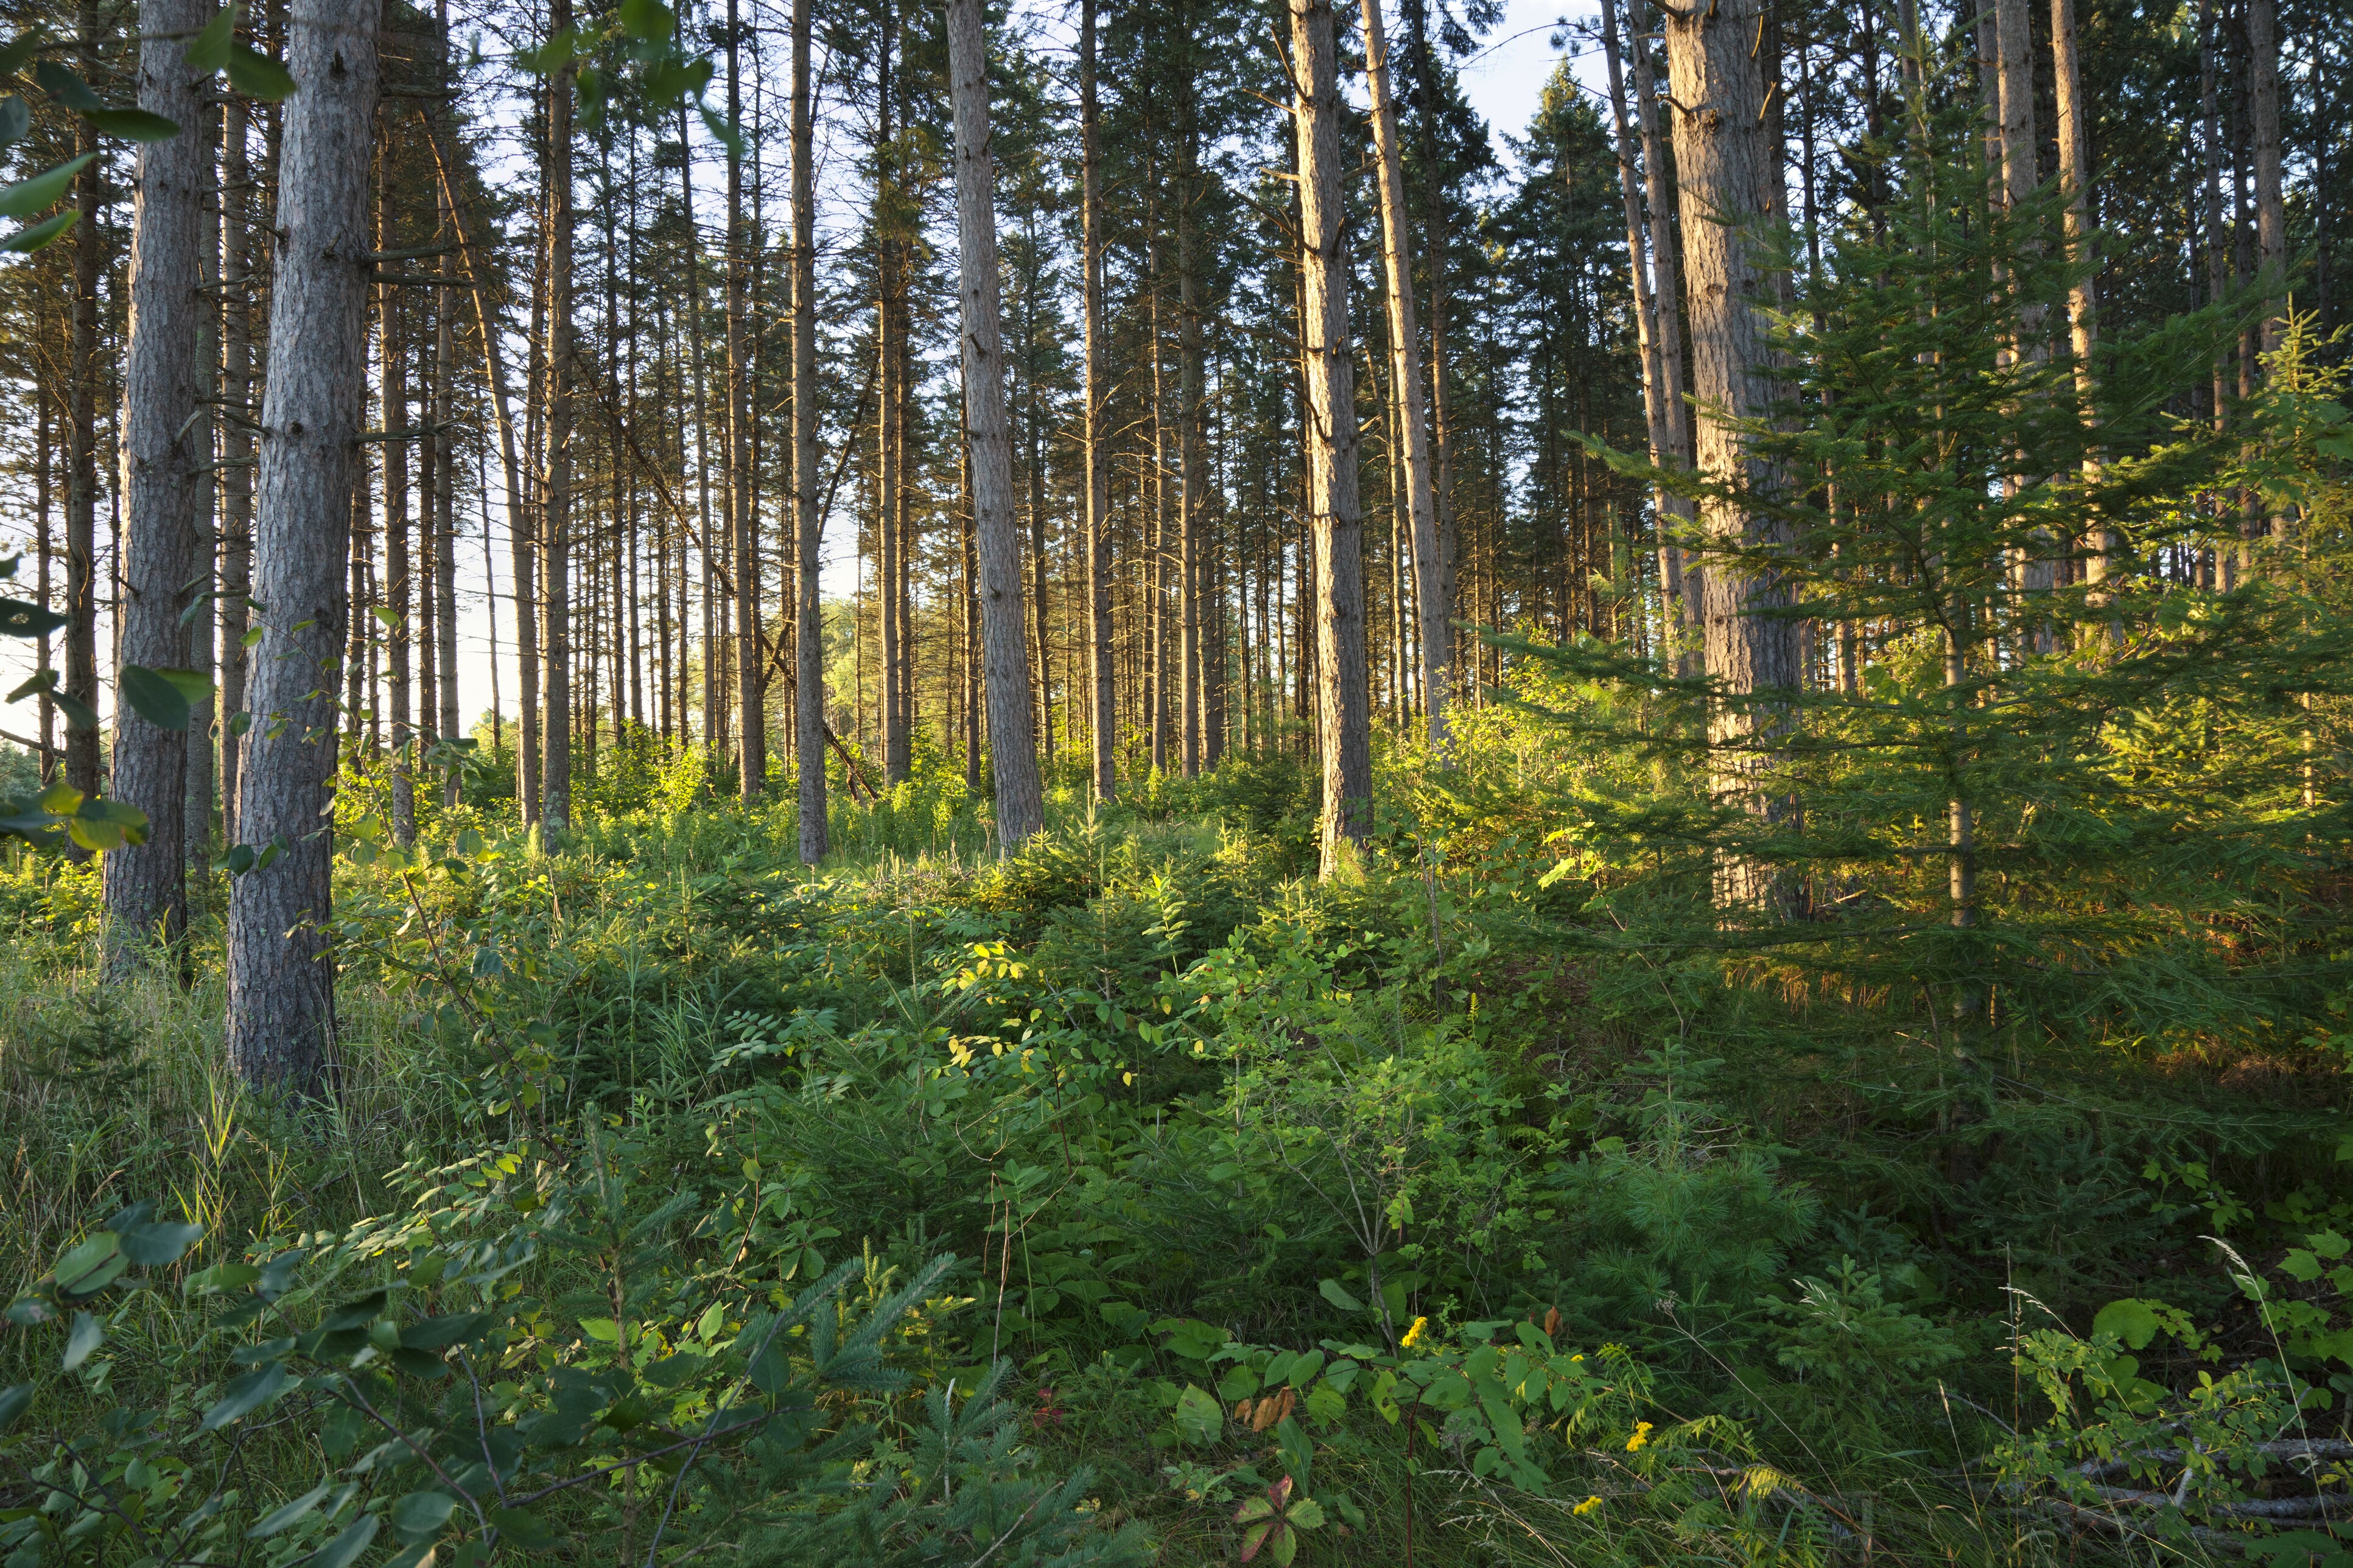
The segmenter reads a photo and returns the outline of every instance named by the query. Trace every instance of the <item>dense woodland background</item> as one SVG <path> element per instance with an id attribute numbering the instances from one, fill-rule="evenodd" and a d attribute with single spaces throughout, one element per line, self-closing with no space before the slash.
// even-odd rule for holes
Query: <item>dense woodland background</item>
<path id="1" fill-rule="evenodd" d="M 1632 3 L 1556 23 L 1561 63 L 1525 127 L 1484 124 L 1459 74 L 1486 48 L 1535 49 L 1486 0 L 914 8 L 818 0 L 425 10 L 398 0 L 10 4 L 0 68 L 0 401 L 9 709 L 0 719 L 0 1552 L 7 1563 L 2351 1563 L 2348 1048 L 2353 447 L 2334 261 L 2346 220 L 2345 16 L 2309 0 Z"/>

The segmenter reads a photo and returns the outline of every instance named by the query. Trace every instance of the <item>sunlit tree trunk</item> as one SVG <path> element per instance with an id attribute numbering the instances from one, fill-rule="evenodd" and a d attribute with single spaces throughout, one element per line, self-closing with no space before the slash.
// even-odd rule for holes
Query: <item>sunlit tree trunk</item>
<path id="1" fill-rule="evenodd" d="M 1311 520 L 1314 543 L 1316 656 L 1319 693 L 1316 718 L 1322 772 L 1321 871 L 1326 878 L 1343 869 L 1371 829 L 1371 777 L 1364 638 L 1357 430 L 1347 294 L 1349 269 L 1345 249 L 1342 153 L 1333 7 L 1329 0 L 1289 0 L 1293 67 L 1297 75 L 1293 116 L 1300 172 L 1302 271 L 1301 349 L 1306 374 Z"/>
<path id="2" fill-rule="evenodd" d="M 987 39 L 980 0 L 948 0 L 947 25 L 959 247 L 961 342 L 965 389 L 965 439 L 971 454 L 973 506 L 978 558 L 988 724 L 997 834 L 1005 849 L 1021 843 L 1042 827 L 1042 803 L 1031 718 L 1029 672 L 1023 614 L 1019 538 L 1015 513 L 1000 321 L 1000 284 L 994 211 Z"/>
<path id="3" fill-rule="evenodd" d="M 733 542 L 737 650 L 735 665 L 739 729 L 740 794 L 748 801 L 763 793 L 765 780 L 765 664 L 761 646 L 761 585 L 751 426 L 747 268 L 750 239 L 744 207 L 742 155 L 737 145 L 729 146 L 727 157 L 726 218 L 728 229 L 725 326 L 729 520 Z M 726 11 L 727 121 L 741 142 L 740 47 L 744 34 L 735 0 L 729 0 Z"/>
<path id="4" fill-rule="evenodd" d="M 1655 286 L 1654 306 L 1667 449 L 1674 461 L 1687 467 L 1693 463 L 1692 415 L 1684 400 L 1685 361 L 1681 296 L 1681 247 L 1672 216 L 1676 205 L 1666 171 L 1665 136 L 1661 132 L 1649 42 L 1641 37 L 1638 19 L 1632 52 L 1635 121 L 1641 136 Z M 1700 647 L 1704 574 L 1689 550 L 1670 542 L 1662 543 L 1661 556 L 1665 629 L 1674 648 L 1674 667 L 1683 674 L 1696 674 L 1704 652 Z M 1669 532 L 1694 521 L 1696 510 L 1687 500 L 1675 498 L 1668 514 Z"/>
<path id="5" fill-rule="evenodd" d="M 1107 801 L 1117 792 L 1116 744 L 1118 732 L 1113 634 L 1108 447 L 1103 428 L 1110 393 L 1108 354 L 1103 333 L 1103 229 L 1100 136 L 1100 109 L 1096 79 L 1096 0 L 1082 0 L 1080 50 L 1082 160 L 1082 212 L 1084 377 L 1082 426 L 1085 495 L 1084 538 L 1088 576 L 1093 770 L 1096 795 Z"/>
<path id="6" fill-rule="evenodd" d="M 98 375 L 99 287 L 105 237 L 101 225 L 103 158 L 86 165 L 75 181 L 77 219 L 74 227 L 73 292 L 69 327 L 67 392 L 68 477 L 66 511 L 67 585 L 63 694 L 89 710 L 100 701 L 96 646 L 97 577 L 96 516 L 98 488 L 96 405 Z M 64 745 L 67 783 L 87 797 L 100 791 L 100 739 L 95 729 L 69 725 Z M 79 65 L 86 79 L 95 75 L 100 20 L 95 0 L 84 0 L 78 10 Z M 79 116 L 74 122 L 77 156 L 100 152 L 95 129 Z"/>
<path id="7" fill-rule="evenodd" d="M 1362 0 L 1374 136 L 1379 173 L 1384 272 L 1391 354 L 1390 378 L 1397 415 L 1398 445 L 1410 521 L 1419 682 L 1430 744 L 1443 749 L 1448 738 L 1445 705 L 1450 631 L 1440 573 L 1440 558 L 1429 421 L 1425 401 L 1401 153 L 1380 0 Z"/>
<path id="8" fill-rule="evenodd" d="M 365 387 L 365 271 L 353 261 L 368 251 L 367 182 L 377 86 L 377 0 L 291 0 L 286 64 L 299 87 L 285 107 L 275 227 L 282 237 L 274 274 L 253 570 L 264 635 L 252 654 L 250 691 L 254 719 L 240 781 L 241 837 L 275 858 L 232 879 L 227 937 L 227 1058 L 247 1083 L 306 1093 L 318 1088 L 332 1050 L 335 1026 L 332 920 L 332 807 L 336 773 L 335 690 L 348 615 L 343 566 Z"/>
<path id="9" fill-rule="evenodd" d="M 1773 401 L 1765 323 L 1754 301 L 1768 289 L 1752 230 L 1762 216 L 1763 166 L 1778 151 L 1763 144 L 1763 79 L 1754 47 L 1761 26 L 1760 0 L 1725 0 L 1719 6 L 1668 11 L 1666 23 L 1691 342 L 1694 395 L 1699 406 L 1694 451 L 1698 470 L 1715 481 L 1758 489 L 1773 482 L 1768 467 L 1751 452 L 1738 425 L 1765 415 Z M 1727 695 L 1711 713 L 1712 790 L 1770 826 L 1795 811 L 1768 779 L 1784 716 L 1755 695 L 1796 686 L 1799 675 L 1795 624 L 1773 613 L 1788 605 L 1788 590 L 1768 573 L 1719 557 L 1704 572 L 1702 593 L 1704 668 Z M 1764 910 L 1786 901 L 1772 868 L 1749 857 L 1728 855 L 1717 868 L 1717 899 L 1725 907 Z M 1782 542 L 1771 522 L 1727 498 L 1704 503 L 1700 526 L 1719 545 L 1744 550 Z"/>

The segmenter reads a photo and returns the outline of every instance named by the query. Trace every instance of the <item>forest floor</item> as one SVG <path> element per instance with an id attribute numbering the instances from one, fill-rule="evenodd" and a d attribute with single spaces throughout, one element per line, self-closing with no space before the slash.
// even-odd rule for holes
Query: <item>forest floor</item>
<path id="1" fill-rule="evenodd" d="M 2327 1484 L 2253 1456 L 2284 1430 L 2257 1375 L 2284 1320 L 2251 1300 L 2266 1278 L 2331 1321 L 2326 1284 L 2297 1278 L 2289 1226 L 2344 1224 L 2336 1081 L 2310 1061 L 2019 1038 L 1999 1062 L 1939 1050 L 1903 1016 L 1744 979 L 1724 962 L 1594 948 L 1620 916 L 1504 820 L 1435 846 L 1390 820 L 1359 875 L 1316 883 L 1305 780 L 1279 761 L 1137 789 L 1116 809 L 1060 801 L 1049 834 L 1000 865 L 952 780 L 843 813 L 837 859 L 812 876 L 795 864 L 789 809 L 640 807 L 592 819 L 559 854 L 463 809 L 433 829 L 434 856 L 367 855 L 342 870 L 341 1053 L 333 1104 L 294 1108 L 240 1093 L 219 1060 L 221 879 L 204 883 L 189 973 L 103 984 L 91 965 L 100 912 L 92 870 L 20 856 L 0 884 L 0 1284 L 20 1290 L 120 1204 L 150 1198 L 206 1233 L 172 1273 L 330 1244 L 459 1190 L 536 1194 L 465 1221 L 517 1227 L 594 1185 L 622 1242 L 566 1251 L 550 1230 L 492 1299 L 549 1366 L 608 1342 L 690 1348 L 709 1280 L 776 1300 L 854 1259 L 867 1300 L 950 1257 L 884 1344 L 905 1385 L 850 1400 L 881 1432 L 860 1474 L 919 1473 L 925 1396 L 985 1384 L 999 1360 L 1008 1472 L 1077 1479 L 1082 1514 L 1141 1527 L 1161 1563 L 1231 1561 L 1259 1515 L 1269 1553 L 1328 1563 L 2067 1562 L 2235 1555 L 2246 1503 Z M 161 1283 L 114 1321 L 98 1393 L 205 1377 L 181 1298 Z M 549 1504 L 579 1562 L 604 1531 L 646 1529 L 634 1476 Z M 256 1500 L 301 1492 L 335 1439 L 277 1426 L 247 1457 Z M 2158 1456 L 2186 1426 L 2242 1445 L 2193 1477 Z M 0 1330 L 0 1383 L 53 1375 L 26 1332 Z M 2125 1494 L 2178 1482 L 2206 1511 L 2144 1508 Z M 2307 1436 L 2342 1425 L 2308 1401 Z"/>

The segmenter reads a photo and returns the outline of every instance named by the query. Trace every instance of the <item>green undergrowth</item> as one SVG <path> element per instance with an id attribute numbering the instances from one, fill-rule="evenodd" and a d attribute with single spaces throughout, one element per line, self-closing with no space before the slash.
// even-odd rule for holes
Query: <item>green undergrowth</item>
<path id="1" fill-rule="evenodd" d="M 1201 781 L 1153 780 L 1116 805 L 1059 789 L 1048 834 L 999 862 L 960 780 L 934 774 L 839 816 L 834 860 L 804 871 L 786 809 L 653 799 L 595 817 L 563 846 L 504 831 L 486 802 L 428 821 L 422 851 L 391 845 L 363 786 L 345 792 L 337 1100 L 295 1106 L 242 1094 L 218 1064 L 220 883 L 201 888 L 187 990 L 167 971 L 99 983 L 94 870 L 21 855 L 0 876 L 0 1282 L 18 1295 L 0 1373 L 31 1399 L 0 1439 L 0 1546 L 11 1567 L 216 1549 L 215 1561 L 417 1561 L 425 1551 L 569 1561 L 978 1562 L 1213 1561 L 1472 1563 L 2179 1561 L 2336 1548 L 2251 1506 L 2341 1485 L 2349 1181 L 2332 1003 L 2270 1046 L 2191 1031 L 2011 1027 L 1950 1048 L 1908 1000 L 1810 988 L 1700 945 L 1635 942 L 1690 888 L 1545 873 L 1569 767 L 1524 712 L 1465 713 L 1450 769 L 1398 748 L 1383 768 L 1377 841 L 1354 876 L 1313 881 L 1312 784 L 1288 759 L 1237 760 Z"/>

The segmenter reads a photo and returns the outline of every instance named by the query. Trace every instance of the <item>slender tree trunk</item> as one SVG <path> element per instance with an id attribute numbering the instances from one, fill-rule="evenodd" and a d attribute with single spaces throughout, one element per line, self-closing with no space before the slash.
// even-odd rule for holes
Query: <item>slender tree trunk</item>
<path id="1" fill-rule="evenodd" d="M 419 741 L 412 675 L 412 657 L 416 649 L 417 574 L 411 547 L 407 447 L 401 442 L 384 444 L 384 529 L 385 539 L 385 606 L 392 618 L 387 628 L 389 686 L 392 816 L 396 841 L 406 847 L 416 840 L 415 778 Z M 388 284 L 379 287 L 377 319 L 383 422 L 388 430 L 409 426 L 408 347 L 403 327 L 399 289 Z M 379 169 L 377 247 L 389 249 L 399 244 L 396 224 L 396 180 Z"/>
<path id="2" fill-rule="evenodd" d="M 1118 735 L 1113 614 L 1109 469 L 1104 425 L 1111 393 L 1104 336 L 1103 271 L 1104 220 L 1103 213 L 1099 101 L 1095 70 L 1097 0 L 1082 0 L 1080 58 L 1082 107 L 1084 382 L 1085 544 L 1088 575 L 1094 787 L 1100 800 L 1114 799 L 1117 789 L 1116 745 Z"/>
<path id="3" fill-rule="evenodd" d="M 1686 468 L 1694 463 L 1691 414 L 1684 399 L 1685 356 L 1683 327 L 1681 247 L 1675 220 L 1676 196 L 1667 181 L 1665 140 L 1659 124 L 1650 47 L 1637 24 L 1631 54 L 1635 93 L 1633 110 L 1641 142 L 1652 266 L 1655 278 L 1654 307 L 1668 456 Z M 1673 653 L 1673 668 L 1687 675 L 1699 672 L 1704 573 L 1689 550 L 1669 540 L 1662 547 L 1662 590 L 1669 597 L 1662 618 Z M 1692 523 L 1697 513 L 1690 502 L 1677 497 L 1666 521 L 1669 533 Z"/>
<path id="4" fill-rule="evenodd" d="M 1674 122 L 1695 402 L 1705 412 L 1696 423 L 1696 468 L 1716 482 L 1762 489 L 1773 481 L 1768 468 L 1750 452 L 1737 425 L 1764 415 L 1773 402 L 1765 323 L 1754 302 L 1769 287 L 1749 230 L 1762 216 L 1763 163 L 1775 151 L 1763 146 L 1763 78 L 1754 47 L 1761 23 L 1760 0 L 1728 0 L 1715 8 L 1668 12 L 1666 26 Z M 1787 720 L 1754 696 L 1799 683 L 1794 624 L 1772 613 L 1787 604 L 1787 590 L 1769 573 L 1721 559 L 1708 566 L 1703 585 L 1704 668 L 1725 694 L 1710 716 L 1713 791 L 1773 826 L 1791 815 L 1794 804 L 1773 793 L 1774 741 Z M 1717 867 L 1717 901 L 1729 908 L 1761 910 L 1784 902 L 1784 891 L 1770 867 L 1734 854 Z M 1781 542 L 1769 521 L 1720 498 L 1701 508 L 1701 528 L 1723 546 L 1747 551 Z"/>
<path id="5" fill-rule="evenodd" d="M 121 489 L 125 514 L 124 595 L 118 607 L 122 661 L 153 669 L 185 667 L 190 637 L 180 614 L 188 605 L 198 556 L 197 501 L 209 452 L 196 448 L 198 398 L 208 394 L 208 376 L 196 357 L 205 303 L 199 258 L 204 203 L 213 183 L 208 142 L 197 130 L 205 116 L 204 85 L 182 59 L 183 36 L 201 28 L 210 15 L 206 0 L 146 0 L 139 6 L 138 107 L 176 121 L 183 133 L 139 145 L 136 166 L 121 448 Z M 185 846 L 187 732 L 156 726 L 124 701 L 115 710 L 111 795 L 147 815 L 147 840 L 104 857 L 103 878 L 109 921 L 109 970 L 119 975 L 136 964 L 142 944 L 157 938 L 176 945 L 185 930 Z"/>
<path id="6" fill-rule="evenodd" d="M 1678 309 L 1670 292 L 1676 283 L 1662 265 L 1655 293 L 1645 264 L 1644 226 L 1635 160 L 1636 138 L 1630 126 L 1622 85 L 1616 0 L 1603 0 L 1604 36 L 1639 340 L 1644 369 L 1643 389 L 1651 461 L 1663 468 L 1683 460 L 1674 377 L 1669 372 L 1664 319 Z M 1688 601 L 1684 592 L 1682 547 L 1673 535 L 1694 516 L 1691 501 L 1660 488 L 1654 491 L 1662 614 L 1677 673 L 1689 674 L 1690 650 L 1678 647 Z M 1654 207 L 1650 231 L 1654 236 L 1665 226 L 1663 216 Z M 1637 51 L 1647 55 L 1647 44 L 1637 40 Z"/>
<path id="7" fill-rule="evenodd" d="M 188 665 L 215 689 L 193 706 L 185 775 L 183 854 L 185 869 L 201 876 L 207 865 L 215 802 L 218 664 L 217 652 L 219 536 L 216 518 L 218 492 L 214 405 L 198 403 L 184 439 L 205 466 L 197 479 L 193 509 L 195 521 L 194 590 L 203 597 L 190 610 Z M 215 396 L 221 363 L 219 327 L 221 205 L 215 197 L 221 112 L 217 105 L 206 103 L 184 135 L 195 136 L 208 198 L 199 201 L 197 285 L 192 305 L 196 317 L 197 390 L 202 396 Z"/>
<path id="8" fill-rule="evenodd" d="M 1289 0 L 1293 61 L 1298 78 L 1293 115 L 1300 172 L 1302 273 L 1301 346 L 1306 373 L 1311 487 L 1310 507 L 1315 551 L 1317 725 L 1322 763 L 1321 873 L 1328 878 L 1345 868 L 1371 830 L 1371 775 L 1364 634 L 1357 431 L 1348 301 L 1349 264 L 1345 249 L 1341 114 L 1331 0 Z"/>
<path id="9" fill-rule="evenodd" d="M 103 158 L 89 163 L 77 177 L 73 296 L 69 331 L 68 402 L 67 595 L 63 694 L 92 712 L 100 701 L 95 635 L 97 597 L 95 523 L 98 487 L 96 409 L 98 384 L 99 286 L 105 239 L 101 226 Z M 100 794 L 100 747 L 98 731 L 69 723 L 65 743 L 67 782 L 86 797 Z M 85 78 L 95 75 L 99 15 L 94 0 L 84 0 L 79 9 L 79 60 Z M 75 118 L 75 151 L 79 156 L 100 153 L 96 132 L 86 120 Z"/>
<path id="10" fill-rule="evenodd" d="M 1362 0 L 1374 134 L 1379 171 L 1385 279 L 1391 353 L 1390 377 L 1401 436 L 1400 457 L 1411 521 L 1418 627 L 1419 687 L 1424 695 L 1430 744 L 1442 752 L 1449 742 L 1445 703 L 1450 635 L 1443 588 L 1440 579 L 1440 555 L 1429 420 L 1426 413 L 1401 153 L 1379 0 Z"/>
<path id="11" fill-rule="evenodd" d="M 250 426 L 253 386 L 251 260 L 253 241 L 248 110 L 245 99 L 232 94 L 225 105 L 222 163 L 224 237 L 222 287 L 223 396 L 235 416 L 223 420 L 223 511 L 220 582 L 221 682 L 219 711 L 223 714 L 220 766 L 224 843 L 240 843 L 236 810 L 244 740 L 248 661 L 244 640 L 248 628 L 255 444 Z"/>
<path id="12" fill-rule="evenodd" d="M 343 570 L 357 438 L 364 405 L 366 273 L 353 261 L 368 251 L 367 183 L 377 87 L 377 0 L 291 0 L 286 63 L 299 88 L 285 108 L 276 226 L 282 237 L 273 283 L 254 563 L 256 599 L 266 608 L 249 680 L 254 711 L 237 812 L 245 839 L 276 853 L 272 860 L 232 879 L 227 939 L 227 1060 L 246 1082 L 304 1093 L 319 1088 L 334 1044 L 333 956 L 330 934 L 336 727 L 332 699 L 348 614 Z"/>
<path id="13" fill-rule="evenodd" d="M 2282 174 L 2282 121 L 2275 0 L 2245 0 L 2244 29 L 2249 50 L 2247 103 L 2255 203 L 2256 266 L 2267 296 L 2259 344 L 2266 355 L 2278 348 L 2282 329 L 2280 307 L 2285 297 L 2284 272 L 2287 262 Z"/>
<path id="14" fill-rule="evenodd" d="M 1023 618 L 1019 537 L 1014 504 L 1000 322 L 999 272 L 994 209 L 987 41 L 980 0 L 948 0 L 947 25 L 958 224 L 962 343 L 965 389 L 965 438 L 971 453 L 973 506 L 979 567 L 989 739 L 1000 845 L 1008 851 L 1042 828 L 1042 802 L 1031 719 L 1029 668 Z"/>
<path id="15" fill-rule="evenodd" d="M 1415 90 L 1419 101 L 1417 118 L 1423 154 L 1423 194 L 1428 240 L 1424 262 L 1429 279 L 1433 489 L 1438 540 L 1439 613 L 1451 625 L 1459 595 L 1460 530 L 1455 516 L 1451 465 L 1453 425 L 1447 343 L 1448 314 L 1447 269 L 1451 249 L 1445 205 L 1446 167 L 1436 132 L 1440 107 L 1437 72 L 1429 34 L 1429 0 L 1408 0 L 1405 11 Z M 1455 660 L 1450 657 L 1447 673 L 1456 677 Z M 1475 663 L 1471 674 L 1475 687 L 1477 672 Z"/>
<path id="16" fill-rule="evenodd" d="M 818 463 L 818 383 L 817 352 L 818 302 L 816 285 L 814 144 L 810 0 L 792 0 L 792 55 L 793 387 L 796 580 L 796 742 L 798 779 L 799 848 L 803 863 L 817 864 L 828 851 L 824 649 L 819 584 L 821 562 Z"/>
<path id="17" fill-rule="evenodd" d="M 2060 182 L 2066 196 L 2063 222 L 2069 261 L 2081 271 L 2071 287 L 2069 298 L 2070 346 L 2075 391 L 2086 418 L 2095 417 L 2093 405 L 2096 392 L 2094 356 L 2097 344 L 2096 299 L 2089 207 L 2090 158 L 2088 106 L 2084 96 L 2073 0 L 2052 0 L 2052 26 Z M 2094 586 L 2106 581 L 2116 540 L 2104 521 L 2097 521 L 2084 557 L 2084 580 Z M 2084 467 L 2087 479 L 2098 471 L 2097 458 L 2086 458 Z"/>
<path id="18" fill-rule="evenodd" d="M 727 388 L 728 498 L 735 595 L 737 704 L 739 712 L 740 794 L 748 802 L 763 793 L 765 780 L 765 666 L 761 647 L 760 571 L 756 511 L 754 504 L 750 418 L 747 272 L 749 239 L 743 202 L 743 159 L 735 145 L 728 149 L 726 203 L 728 232 L 725 335 Z M 743 35 L 735 0 L 729 0 L 727 10 L 727 111 L 729 127 L 740 129 L 740 45 Z"/>
<path id="19" fill-rule="evenodd" d="M 457 417 L 453 329 L 455 273 L 449 256 L 438 259 L 438 271 L 449 282 L 430 290 L 435 316 L 435 350 L 432 428 L 426 448 L 431 460 L 435 612 L 435 647 L 438 732 L 443 741 L 463 738 L 464 730 L 458 682 L 457 609 L 455 589 L 457 524 L 455 487 L 456 443 L 451 428 Z M 433 79 L 443 80 L 447 37 L 447 2 L 438 0 L 437 26 L 431 37 L 435 56 Z M 437 244 L 449 244 L 457 237 L 452 206 L 437 181 Z M 442 804 L 446 809 L 458 802 L 459 773 L 451 767 L 442 781 Z M 438 120 L 438 100 L 430 118 Z"/>
<path id="20" fill-rule="evenodd" d="M 570 581 L 574 349 L 573 64 L 565 63 L 551 80 L 548 100 L 546 161 L 549 274 L 546 370 L 549 381 L 543 536 L 541 544 L 543 690 L 543 823 L 559 833 L 570 829 L 572 815 L 573 705 Z M 550 34 L 560 34 L 572 25 L 571 0 L 551 0 Z"/>

